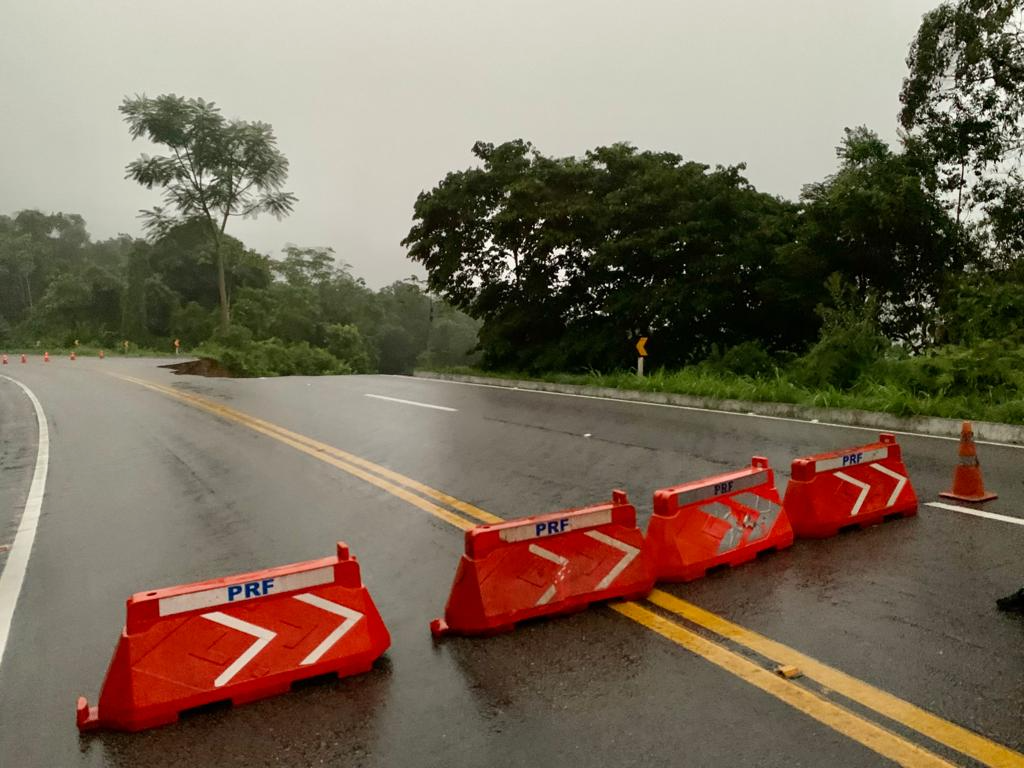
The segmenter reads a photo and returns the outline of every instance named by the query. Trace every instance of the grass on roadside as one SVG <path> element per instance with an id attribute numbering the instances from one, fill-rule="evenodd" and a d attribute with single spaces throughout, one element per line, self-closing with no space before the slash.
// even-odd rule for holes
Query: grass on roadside
<path id="1" fill-rule="evenodd" d="M 780 373 L 765 377 L 751 377 L 711 370 L 703 366 L 695 366 L 673 371 L 658 370 L 642 379 L 629 370 L 610 373 L 591 372 L 584 374 L 552 373 L 533 375 L 512 371 L 491 371 L 462 367 L 442 369 L 438 372 L 488 377 L 528 380 L 639 391 L 672 393 L 720 400 L 785 403 L 824 408 L 851 409 L 887 413 L 902 417 L 929 416 L 1020 424 L 1024 424 L 1024 394 L 1013 398 L 978 391 L 969 395 L 933 394 L 913 391 L 894 383 L 864 380 L 847 390 L 833 388 L 811 389 L 797 385 Z"/>

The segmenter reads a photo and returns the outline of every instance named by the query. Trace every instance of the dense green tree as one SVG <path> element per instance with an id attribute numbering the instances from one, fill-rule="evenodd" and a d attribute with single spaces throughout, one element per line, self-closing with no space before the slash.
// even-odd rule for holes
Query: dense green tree
<path id="1" fill-rule="evenodd" d="M 807 185 L 802 192 L 803 208 L 794 242 L 779 252 L 778 269 L 783 280 L 797 289 L 791 296 L 790 309 L 808 321 L 818 304 L 826 300 L 825 281 L 834 272 L 854 287 L 863 301 L 873 292 L 880 301 L 882 328 L 891 337 L 919 346 L 927 341 L 923 335 L 947 275 L 957 273 L 969 259 L 969 241 L 958 236 L 958 228 L 929 186 L 929 169 L 920 167 L 920 158 L 908 153 L 895 153 L 874 132 L 862 127 L 848 130 L 837 150 L 839 169 L 823 181 Z"/>
<path id="2" fill-rule="evenodd" d="M 355 325 L 332 324 L 325 327 L 325 349 L 338 359 L 346 362 L 354 373 L 369 373 L 374 371 L 373 357 L 366 340 Z"/>
<path id="3" fill-rule="evenodd" d="M 779 291 L 769 283 L 775 248 L 787 242 L 795 207 L 753 189 L 741 174 L 742 166 L 712 169 L 670 153 L 640 152 L 625 143 L 596 149 L 581 158 L 545 158 L 524 141 L 496 145 L 477 143 L 473 149 L 482 166 L 451 174 L 416 200 L 414 225 L 405 241 L 411 257 L 427 268 L 429 288 L 482 322 L 479 340 L 488 365 L 535 369 L 565 367 L 609 367 L 628 364 L 636 335 L 649 332 L 658 336 L 660 363 L 677 363 L 700 358 L 714 344 L 736 343 L 751 334 L 775 345 L 810 339 L 815 330 L 792 325 L 778 309 Z"/>
<path id="4" fill-rule="evenodd" d="M 301 247 L 289 244 L 283 249 L 284 257 L 273 264 L 273 268 L 276 273 L 282 276 L 285 282 L 295 287 L 312 287 L 324 285 L 332 279 L 339 271 L 333 249 L 321 247 Z"/>
<path id="5" fill-rule="evenodd" d="M 13 217 L 0 216 L 0 297 L 3 301 L 4 314 L 10 322 L 19 322 L 28 316 L 50 282 L 63 270 L 82 265 L 89 239 L 83 218 L 76 214 L 47 214 L 34 210 L 23 210 Z"/>
<path id="6" fill-rule="evenodd" d="M 127 177 L 149 188 L 163 188 L 165 206 L 142 212 L 150 233 L 161 235 L 171 227 L 194 220 L 202 222 L 210 241 L 217 278 L 221 327 L 225 330 L 229 323 L 229 295 L 226 276 L 225 229 L 230 218 L 268 213 L 280 218 L 290 213 L 296 201 L 295 195 L 282 190 L 288 174 L 288 160 L 278 148 L 272 127 L 267 123 L 225 119 L 216 104 L 200 99 L 188 99 L 171 94 L 150 98 L 143 95 L 125 99 L 119 109 L 128 125 L 133 139 L 144 138 L 167 149 L 169 154 L 152 156 L 144 155 L 127 165 Z"/>
<path id="7" fill-rule="evenodd" d="M 951 195 L 958 224 L 964 212 L 977 204 L 998 200 L 1007 190 L 1021 186 L 1015 169 L 1006 165 L 1024 149 L 1024 2 L 1020 0 L 953 0 L 925 14 L 907 58 L 909 72 L 902 87 L 900 121 L 916 150 L 926 153 L 938 171 L 942 189 Z"/>

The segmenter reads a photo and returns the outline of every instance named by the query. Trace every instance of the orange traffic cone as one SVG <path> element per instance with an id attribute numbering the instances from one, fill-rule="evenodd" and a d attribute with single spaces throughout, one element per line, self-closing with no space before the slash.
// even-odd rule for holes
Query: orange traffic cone
<path id="1" fill-rule="evenodd" d="M 76 359 L 76 354 L 73 350 L 70 354 L 70 359 L 71 361 L 75 361 Z"/>
<path id="2" fill-rule="evenodd" d="M 100 349 L 98 353 L 98 356 L 101 360 L 105 358 L 105 354 L 104 350 Z"/>
<path id="3" fill-rule="evenodd" d="M 2 360 L 2 365 L 7 365 L 9 361 L 8 359 L 8 355 L 7 354 L 3 354 L 1 359 L 0 360 Z"/>
<path id="4" fill-rule="evenodd" d="M 27 363 L 27 358 L 26 354 L 22 353 L 20 357 L 20 362 L 23 364 Z"/>
<path id="5" fill-rule="evenodd" d="M 44 362 L 46 363 L 50 362 L 50 358 L 47 350 L 44 353 Z"/>
<path id="6" fill-rule="evenodd" d="M 965 501 L 982 502 L 997 498 L 997 494 L 985 491 L 980 465 L 977 456 L 972 426 L 970 422 L 965 421 L 962 425 L 959 449 L 959 462 L 955 469 L 953 487 L 950 491 L 940 493 L 941 497 Z"/>

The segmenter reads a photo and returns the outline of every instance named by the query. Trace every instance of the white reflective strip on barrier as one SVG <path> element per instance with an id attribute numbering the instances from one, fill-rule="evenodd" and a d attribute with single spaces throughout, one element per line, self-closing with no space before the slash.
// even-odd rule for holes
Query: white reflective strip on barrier
<path id="1" fill-rule="evenodd" d="M 364 615 L 353 609 L 324 599 L 314 594 L 305 593 L 293 596 L 295 599 L 305 603 L 342 617 L 343 621 L 311 652 L 299 663 L 304 666 L 315 663 L 343 637 Z"/>
<path id="2" fill-rule="evenodd" d="M 870 466 L 878 471 L 891 477 L 898 481 L 885 506 L 890 507 L 894 505 L 903 489 L 908 482 L 908 478 L 893 471 L 879 464 L 871 464 Z"/>
<path id="3" fill-rule="evenodd" d="M 705 484 L 678 492 L 675 496 L 676 505 L 681 506 L 742 490 L 747 490 L 767 482 L 768 470 L 762 470 L 749 474 L 745 471 L 732 475 L 724 475 L 711 479 Z"/>
<path id="4" fill-rule="evenodd" d="M 503 528 L 498 532 L 501 540 L 509 543 L 541 538 L 576 530 L 608 524 L 612 521 L 612 507 L 608 507 L 583 514 L 569 514 L 561 518 L 552 518 L 542 521 L 526 521 L 514 527 Z"/>
<path id="5" fill-rule="evenodd" d="M 257 638 L 255 642 L 245 651 L 226 669 L 214 681 L 214 687 L 221 687 L 230 682 L 239 671 L 276 637 L 276 633 L 273 631 L 220 612 L 213 612 L 202 616 L 207 619 Z"/>
<path id="6" fill-rule="evenodd" d="M 879 448 L 868 450 L 855 449 L 833 458 L 823 459 L 815 461 L 815 473 L 836 469 L 851 467 L 887 458 L 889 454 L 888 445 Z"/>
<path id="7" fill-rule="evenodd" d="M 167 597 L 159 600 L 159 616 L 167 616 L 219 605 L 231 604 L 330 583 L 334 582 L 334 566 L 326 567 L 273 577 L 256 577 L 246 581 L 241 581 L 210 589 Z"/>
<path id="8" fill-rule="evenodd" d="M 590 531 L 584 534 L 598 541 L 621 551 L 624 555 L 620 560 L 597 585 L 595 589 L 600 590 L 608 588 L 612 583 L 640 552 L 638 548 L 609 536 L 599 531 Z"/>
<path id="9" fill-rule="evenodd" d="M 530 545 L 528 549 L 533 554 L 543 558 L 558 565 L 563 566 L 568 564 L 568 559 L 555 553 L 536 545 Z"/>
<path id="10" fill-rule="evenodd" d="M 857 516 L 871 488 L 869 484 L 856 479 L 842 472 L 836 472 L 834 476 L 839 479 L 852 484 L 861 489 L 860 493 L 850 513 L 850 517 Z"/>
<path id="11" fill-rule="evenodd" d="M 562 567 L 568 565 L 569 559 L 541 547 L 535 544 L 531 544 L 528 548 L 531 553 L 556 564 Z M 556 587 L 553 583 L 542 595 L 535 604 L 537 606 L 544 605 L 551 601 L 556 594 Z"/>

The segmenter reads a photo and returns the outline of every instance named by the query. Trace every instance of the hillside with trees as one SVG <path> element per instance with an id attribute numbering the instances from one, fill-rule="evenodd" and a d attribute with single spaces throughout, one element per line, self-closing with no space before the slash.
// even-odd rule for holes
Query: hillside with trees
<path id="1" fill-rule="evenodd" d="M 1020 171 L 1024 142 L 1024 4 L 1019 0 L 957 0 L 926 14 L 907 55 L 908 72 L 900 93 L 900 142 L 892 147 L 869 127 L 848 128 L 837 140 L 837 169 L 825 179 L 806 183 L 797 202 L 760 192 L 746 179 L 744 165 L 713 167 L 672 153 L 643 150 L 625 143 L 593 148 L 577 156 L 553 157 L 524 140 L 474 145 L 475 166 L 450 173 L 416 200 L 413 225 L 404 241 L 411 258 L 428 270 L 428 288 L 481 322 L 480 345 L 484 368 L 537 376 L 734 397 L 851 405 L 906 413 L 979 414 L 1016 421 L 1024 418 L 1024 258 L 1024 177 Z M 635 340 L 648 336 L 650 381 L 613 374 L 634 367 Z"/>
<path id="2" fill-rule="evenodd" d="M 0 347 L 12 350 L 44 351 L 71 347 L 77 339 L 82 345 L 120 351 L 125 340 L 134 348 L 171 353 L 173 339 L 180 339 L 183 349 L 223 358 L 239 374 L 358 372 L 407 373 L 418 361 L 428 365 L 464 365 L 472 362 L 478 323 L 429 295 L 416 280 L 401 281 L 376 291 L 367 287 L 329 248 L 286 247 L 277 259 L 255 252 L 228 235 L 220 245 L 233 321 L 226 331 L 220 331 L 221 313 L 216 258 L 201 221 L 179 223 L 151 241 L 127 236 L 93 242 L 80 215 L 26 211 L 0 218 Z"/>
<path id="3" fill-rule="evenodd" d="M 127 97 L 120 107 L 129 135 L 161 150 L 129 163 L 125 176 L 160 195 L 160 203 L 142 213 L 146 237 L 92 241 L 81 216 L 28 210 L 0 218 L 0 343 L 9 347 L 65 346 L 74 340 L 114 349 L 123 341 L 165 351 L 174 337 L 243 375 L 411 371 L 414 366 L 466 366 L 531 375 L 590 377 L 630 371 L 638 337 L 649 336 L 648 381 L 619 377 L 628 385 L 826 404 L 845 402 L 901 412 L 958 414 L 972 409 L 1010 420 L 1024 419 L 1024 175 L 1024 53 L 1023 0 L 955 0 L 925 15 L 909 50 L 900 99 L 898 144 L 890 144 L 869 126 L 851 127 L 837 138 L 835 172 L 808 182 L 796 201 L 756 190 L 742 165 L 714 166 L 673 153 L 618 143 L 551 157 L 525 139 L 473 145 L 474 166 L 451 172 L 416 198 L 404 247 L 428 275 L 372 291 L 327 247 L 287 246 L 277 258 L 255 252 L 230 234 L 237 217 L 269 215 L 284 219 L 301 201 L 287 191 L 288 161 L 269 123 L 225 119 L 215 103 L 172 95 Z"/>

